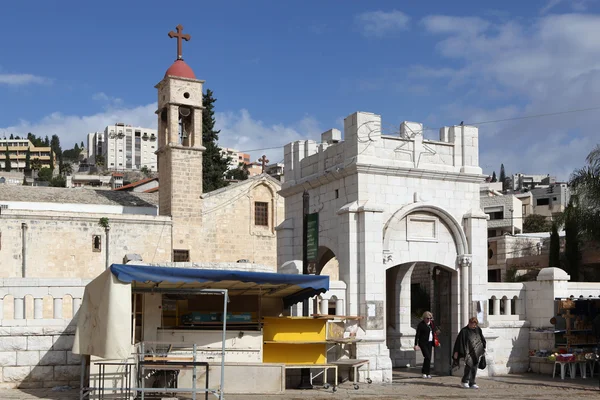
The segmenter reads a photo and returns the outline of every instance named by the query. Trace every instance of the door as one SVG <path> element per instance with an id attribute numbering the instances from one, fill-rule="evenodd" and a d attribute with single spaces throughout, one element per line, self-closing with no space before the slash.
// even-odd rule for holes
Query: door
<path id="1" fill-rule="evenodd" d="M 435 348 L 433 357 L 434 365 L 434 373 L 440 375 L 451 375 L 451 357 L 453 342 L 451 335 L 451 318 L 452 314 L 451 310 L 452 306 L 451 301 L 451 272 L 439 267 L 435 267 L 433 271 L 434 277 L 434 285 L 433 302 L 434 318 L 436 325 L 442 332 L 437 336 L 440 342 L 440 347 Z"/>

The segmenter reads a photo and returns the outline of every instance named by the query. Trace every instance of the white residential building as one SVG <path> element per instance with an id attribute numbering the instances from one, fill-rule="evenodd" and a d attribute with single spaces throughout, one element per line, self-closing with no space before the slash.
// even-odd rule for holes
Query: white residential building
<path id="1" fill-rule="evenodd" d="M 136 127 L 122 123 L 116 123 L 115 125 L 107 126 L 103 132 L 97 132 L 88 134 L 88 163 L 96 162 L 96 157 L 101 154 L 104 158 L 104 165 L 109 170 L 128 171 L 141 169 L 145 166 L 152 171 L 158 171 L 157 158 L 155 152 L 157 148 L 157 133 L 156 129 Z"/>
<path id="2" fill-rule="evenodd" d="M 537 175 L 533 174 L 529 174 L 517 173 L 512 176 L 512 189 L 515 191 L 522 191 L 532 189 L 536 187 L 543 186 L 548 186 L 552 184 L 556 181 L 556 177 L 551 177 L 548 173 L 547 175 L 539 174 Z"/>
<path id="3" fill-rule="evenodd" d="M 498 191 L 490 188 L 489 183 L 485 183 L 480 186 L 481 209 L 489 216 L 488 225 L 488 238 L 492 237 L 501 236 L 507 233 L 513 234 L 522 232 L 523 220 L 523 204 L 521 200 L 514 195 L 504 195 Z"/>

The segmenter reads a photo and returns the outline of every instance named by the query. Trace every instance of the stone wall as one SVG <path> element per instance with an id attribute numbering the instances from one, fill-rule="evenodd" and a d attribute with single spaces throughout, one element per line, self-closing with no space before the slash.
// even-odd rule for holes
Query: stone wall
<path id="1" fill-rule="evenodd" d="M 23 224 L 25 224 L 25 253 L 26 277 L 71 278 L 94 278 L 106 269 L 106 230 L 99 225 L 100 218 L 107 217 L 110 226 L 108 251 L 109 255 L 109 264 L 123 262 L 123 257 L 127 254 L 135 253 L 140 255 L 144 261 L 150 262 L 171 261 L 171 221 L 169 217 L 130 215 L 90 214 L 13 210 L 7 209 L 0 214 L 0 258 L 2 262 L 0 277 L 21 277 L 23 268 Z M 100 237 L 99 249 L 94 248 L 94 236 Z"/>
<path id="2" fill-rule="evenodd" d="M 80 383 L 80 357 L 71 352 L 74 338 L 75 326 L 66 323 L 46 326 L 34 326 L 0 327 L 0 357 L 1 377 L 0 388 L 43 388 L 59 386 L 65 386 L 78 387 Z"/>
<path id="3" fill-rule="evenodd" d="M 6 278 L 0 280 L 0 388 L 40 388 L 60 386 L 79 387 L 80 369 L 80 357 L 71 353 L 75 331 L 75 317 L 80 305 L 87 280 L 73 279 L 34 279 Z"/>
<path id="4" fill-rule="evenodd" d="M 278 182 L 265 174 L 231 186 L 204 195 L 203 204 L 202 234 L 198 248 L 200 252 L 199 260 L 217 262 L 235 262 L 239 260 L 247 260 L 251 263 L 268 265 L 272 267 L 272 272 L 276 271 L 277 261 L 277 238 L 275 228 L 282 222 L 284 215 L 284 202 L 282 197 L 277 193 L 280 187 Z M 263 202 L 268 204 L 268 226 L 256 225 L 255 212 L 255 202 Z"/>

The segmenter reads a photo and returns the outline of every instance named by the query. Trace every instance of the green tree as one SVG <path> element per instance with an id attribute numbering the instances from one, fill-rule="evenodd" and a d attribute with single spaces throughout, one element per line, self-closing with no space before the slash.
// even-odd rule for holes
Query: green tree
<path id="1" fill-rule="evenodd" d="M 600 241 L 600 145 L 598 145 L 586 156 L 586 165 L 583 167 L 574 171 L 570 180 L 571 197 L 573 207 L 572 212 L 577 213 L 577 220 L 580 221 L 580 227 L 582 235 L 589 240 Z"/>
<path id="2" fill-rule="evenodd" d="M 500 174 L 499 179 L 502 184 L 502 190 L 505 191 L 506 191 L 508 186 L 507 181 L 504 164 L 502 162 L 500 170 Z"/>
<path id="3" fill-rule="evenodd" d="M 580 281 L 580 266 L 581 256 L 579 242 L 580 242 L 579 215 L 572 202 L 571 201 L 565 210 L 564 215 L 565 237 L 565 266 L 566 271 L 571 277 L 571 281 Z"/>
<path id="4" fill-rule="evenodd" d="M 64 176 L 72 175 L 73 173 L 73 168 L 71 163 L 63 163 L 62 168 L 63 169 L 59 172 Z"/>
<path id="5" fill-rule="evenodd" d="M 42 164 L 39 158 L 34 158 L 31 162 L 31 169 L 34 171 L 38 171 L 42 168 Z"/>
<path id="6" fill-rule="evenodd" d="M 527 233 L 548 232 L 552 230 L 552 224 L 545 216 L 537 214 L 531 214 L 527 215 L 523 221 L 523 233 Z"/>
<path id="7" fill-rule="evenodd" d="M 43 143 L 44 147 L 48 147 L 50 146 L 50 142 L 48 136 L 46 135 L 44 140 Z"/>
<path id="8" fill-rule="evenodd" d="M 145 165 L 139 170 L 145 175 L 143 176 L 149 177 L 151 173 L 151 170 Z"/>
<path id="9" fill-rule="evenodd" d="M 10 154 L 8 144 L 6 145 L 5 156 L 5 164 L 4 169 L 6 172 L 10 172 L 12 169 L 10 157 Z"/>
<path id="10" fill-rule="evenodd" d="M 215 122 L 214 113 L 214 104 L 216 101 L 211 90 L 207 89 L 206 94 L 203 95 L 203 129 L 202 133 L 203 141 L 203 145 L 206 149 L 203 153 L 203 160 L 202 164 L 203 172 L 203 192 L 209 192 L 228 185 L 225 174 L 228 169 L 228 165 L 231 157 L 223 156 L 221 150 L 217 144 L 220 131 L 214 129 Z"/>
<path id="11" fill-rule="evenodd" d="M 104 156 L 100 155 L 97 155 L 95 158 L 95 165 L 101 168 L 104 167 L 105 163 L 105 159 Z"/>
<path id="12" fill-rule="evenodd" d="M 495 183 L 496 181 L 497 183 L 497 179 L 495 171 L 493 171 L 493 176 L 492 174 L 491 182 Z"/>
<path id="13" fill-rule="evenodd" d="M 248 169 L 248 165 L 244 163 L 239 163 L 238 167 L 227 171 L 227 175 L 228 179 L 237 180 L 241 181 L 244 180 L 248 179 L 249 173 Z"/>
<path id="14" fill-rule="evenodd" d="M 28 148 L 26 153 L 25 166 L 25 170 L 27 171 L 31 170 L 31 153 L 29 148 Z"/>
<path id="15" fill-rule="evenodd" d="M 80 149 L 84 149 L 85 148 L 84 143 L 82 140 L 80 144 Z"/>
<path id="16" fill-rule="evenodd" d="M 49 181 L 49 185 L 53 187 L 66 187 L 66 179 L 62 175 L 58 175 L 54 177 Z"/>
<path id="17" fill-rule="evenodd" d="M 550 239 L 549 260 L 549 267 L 553 267 L 560 268 L 560 238 L 558 232 L 558 227 L 556 223 L 552 224 Z"/>
<path id="18" fill-rule="evenodd" d="M 43 168 L 41 168 L 38 173 L 38 179 L 42 181 L 45 181 L 50 182 L 53 176 L 53 172 L 51 168 L 45 167 Z"/>

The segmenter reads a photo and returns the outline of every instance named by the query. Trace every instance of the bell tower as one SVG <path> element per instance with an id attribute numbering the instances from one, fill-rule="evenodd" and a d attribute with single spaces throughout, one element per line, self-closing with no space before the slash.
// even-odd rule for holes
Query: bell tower
<path id="1" fill-rule="evenodd" d="M 160 189 L 159 190 L 159 215 L 172 216 L 172 261 L 176 252 L 180 261 L 194 261 L 194 244 L 201 233 L 202 205 L 202 163 L 204 147 L 202 145 L 203 80 L 196 79 L 194 72 L 182 59 L 182 41 L 191 39 L 190 35 L 182 33 L 183 27 L 178 25 L 175 32 L 169 32 L 169 37 L 177 39 L 177 59 L 166 72 L 164 78 L 155 86 L 158 91 L 158 147 L 157 154 Z M 188 254 L 188 260 L 183 260 L 181 256 L 186 254 Z"/>

